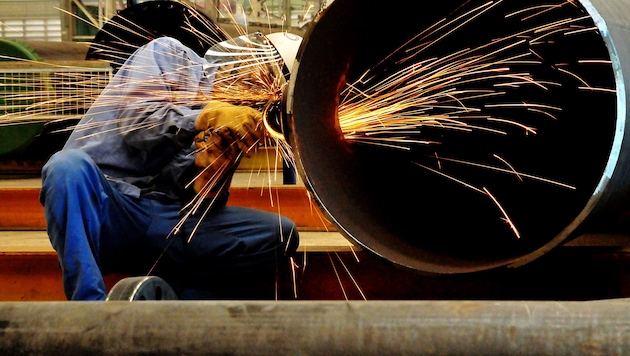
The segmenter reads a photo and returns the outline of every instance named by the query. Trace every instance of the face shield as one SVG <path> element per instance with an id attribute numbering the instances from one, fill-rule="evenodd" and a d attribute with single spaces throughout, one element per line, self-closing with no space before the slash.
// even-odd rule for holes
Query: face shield
<path id="1" fill-rule="evenodd" d="M 261 111 L 267 117 L 266 124 L 270 125 L 269 129 L 281 132 L 280 105 L 282 101 L 282 93 L 290 77 L 290 70 L 302 38 L 298 36 L 284 33 L 271 34 L 266 36 L 259 32 L 237 37 L 219 43 L 209 49 L 204 56 L 208 63 L 204 68 L 204 72 L 207 77 L 214 78 L 211 100 L 216 100 L 253 107 Z"/>
<path id="2" fill-rule="evenodd" d="M 280 54 L 265 36 L 258 32 L 252 34 L 236 37 L 219 43 L 210 48 L 205 55 L 208 64 L 204 66 L 205 75 L 210 77 L 214 75 L 214 99 L 239 104 L 254 104 L 260 101 L 265 101 L 273 100 L 281 91 L 288 79 L 288 71 L 286 71 Z"/>

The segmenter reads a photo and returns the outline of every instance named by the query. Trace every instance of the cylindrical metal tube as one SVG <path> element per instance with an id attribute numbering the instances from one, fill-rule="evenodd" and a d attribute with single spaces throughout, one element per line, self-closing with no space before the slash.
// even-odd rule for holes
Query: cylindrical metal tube
<path id="1" fill-rule="evenodd" d="M 574 236 L 578 229 L 594 226 L 628 208 L 630 163 L 628 143 L 630 133 L 626 128 L 630 55 L 628 29 L 630 10 L 628 0 L 568 1 L 433 1 L 430 6 L 418 1 L 397 2 L 396 19 L 384 25 L 382 4 L 355 0 L 341 0 L 333 2 L 306 34 L 286 95 L 288 138 L 294 150 L 298 169 L 311 194 L 343 234 L 368 250 L 401 266 L 431 273 L 465 273 L 501 267 L 516 267 L 535 259 Z M 434 119 L 392 136 L 427 142 L 402 149 L 365 144 L 377 136 L 364 135 L 362 143 L 353 142 L 341 127 L 339 109 L 351 90 L 364 96 L 360 106 L 367 107 L 384 98 L 366 84 L 369 80 L 389 83 L 397 71 L 419 71 L 432 69 L 422 80 L 391 87 L 391 92 L 427 88 L 412 95 L 427 96 L 427 104 L 416 111 Z M 524 86 L 516 80 L 498 81 L 485 74 L 491 69 L 497 78 L 507 69 L 510 76 L 536 85 Z M 474 74 L 453 72 L 492 58 Z M 426 84 L 433 81 L 452 91 L 440 93 L 441 87 Z M 452 106 L 462 110 L 453 116 Z M 476 99 L 463 98 L 463 91 Z"/>
<path id="2" fill-rule="evenodd" d="M 187 355 L 203 354 L 312 355 L 395 355 L 402 354 L 565 355 L 626 354 L 630 352 L 630 319 L 624 317 L 630 305 L 626 299 L 588 302 L 524 302 L 456 301 L 352 302 L 176 302 L 170 301 L 148 302 L 116 302 L 94 303 L 84 302 L 0 303 L 0 355 L 42 354 L 85 355 L 103 354 L 112 355 L 168 354 Z"/>

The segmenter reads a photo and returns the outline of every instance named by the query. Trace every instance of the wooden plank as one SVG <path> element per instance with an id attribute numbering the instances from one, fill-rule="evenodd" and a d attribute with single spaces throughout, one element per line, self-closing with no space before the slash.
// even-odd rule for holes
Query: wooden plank
<path id="1" fill-rule="evenodd" d="M 0 256 L 29 255 L 56 254 L 48 238 L 46 231 L 0 231 Z M 335 232 L 317 232 L 305 231 L 300 233 L 300 244 L 297 251 L 304 252 L 336 252 L 359 251 L 361 249 L 350 242 L 339 233 Z"/>
<path id="2" fill-rule="evenodd" d="M 54 253 L 47 254 L 38 254 L 5 256 L 0 253 L 0 301 L 61 301 L 66 300 L 63 290 L 62 283 L 62 276 L 57 257 Z"/>
<path id="3" fill-rule="evenodd" d="M 42 253 L 55 253 L 54 249 L 53 249 L 47 234 L 46 231 L 0 231 L 0 254 L 16 253 L 18 254 L 35 253 L 33 254 Z"/>
<path id="4" fill-rule="evenodd" d="M 316 232 L 308 231 L 306 232 L 300 232 L 300 245 L 298 248 L 298 252 L 341 252 L 362 251 L 361 247 L 358 246 L 342 236 L 340 233 L 330 232 Z"/>
<path id="5" fill-rule="evenodd" d="M 62 276 L 57 257 L 55 253 L 19 254 L 11 254 L 9 255 L 0 253 L 0 301 L 65 301 L 66 298 L 63 291 Z M 108 291 L 118 281 L 127 276 L 119 274 L 111 274 L 104 277 L 105 284 Z"/>
<path id="6" fill-rule="evenodd" d="M 11 230 L 34 229 L 46 230 L 46 222 L 44 216 L 44 210 L 39 201 L 39 188 L 17 188 L 15 189 L 0 189 L 0 229 Z"/>
<path id="7" fill-rule="evenodd" d="M 309 230 L 320 231 L 335 230 L 332 223 L 327 220 L 319 208 L 313 203 L 304 187 L 296 186 L 277 186 L 264 189 L 258 188 L 235 187 L 231 189 L 230 199 L 228 204 L 234 206 L 243 206 L 285 215 L 293 220 L 301 230 Z M 44 210 L 39 201 L 39 188 L 1 188 L 0 193 L 0 230 L 41 230 L 46 229 L 46 222 L 44 216 Z"/>
<path id="8" fill-rule="evenodd" d="M 297 268 L 295 272 L 283 270 L 279 277 L 280 300 L 377 300 L 573 300 L 577 301 L 597 299 L 630 298 L 630 255 L 615 253 L 592 253 L 580 248 L 561 248 L 550 258 L 544 258 L 532 264 L 500 273 L 471 273 L 464 275 L 431 276 L 400 268 L 370 254 L 366 251 L 338 253 L 315 252 L 296 258 Z M 22 255 L 0 256 L 0 301 L 34 301 L 65 300 L 62 289 L 61 272 L 54 254 Z M 107 289 L 126 276 L 117 274 L 105 276 Z M 291 274 L 297 279 L 294 283 Z"/>
<path id="9" fill-rule="evenodd" d="M 45 231 L 0 231 L 0 301 L 62 301 L 66 299 L 63 293 L 61 273 L 56 253 L 52 247 Z M 335 252 L 336 253 L 360 252 L 360 248 L 356 247 L 337 232 L 302 232 L 300 245 L 297 250 L 303 253 L 306 260 L 306 254 Z M 104 277 L 108 291 L 116 282 L 127 276 L 122 274 L 111 274 Z M 297 258 L 302 260 L 302 256 Z"/>
<path id="10" fill-rule="evenodd" d="M 275 188 L 273 187 L 268 189 L 254 188 L 235 188 L 231 189 L 228 205 L 248 207 L 280 214 L 286 216 L 294 221 L 300 230 L 317 231 L 325 231 L 336 230 L 331 222 L 329 222 L 321 211 L 310 198 L 306 190 L 302 187 L 281 187 Z"/>

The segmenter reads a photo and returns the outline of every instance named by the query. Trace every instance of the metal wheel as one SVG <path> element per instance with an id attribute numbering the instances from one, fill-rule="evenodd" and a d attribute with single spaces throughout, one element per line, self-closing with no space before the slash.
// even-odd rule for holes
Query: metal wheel
<path id="1" fill-rule="evenodd" d="M 167 282 L 158 277 L 152 276 L 144 276 L 142 277 L 131 277 L 125 278 L 116 283 L 107 296 L 106 301 L 136 301 L 159 300 L 178 300 L 177 295 Z"/>

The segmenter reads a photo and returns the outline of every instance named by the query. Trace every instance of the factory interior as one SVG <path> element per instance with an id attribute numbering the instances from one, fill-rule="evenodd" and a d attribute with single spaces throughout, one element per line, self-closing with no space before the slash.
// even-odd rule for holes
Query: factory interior
<path id="1" fill-rule="evenodd" d="M 446 0 L 428 5 L 423 1 L 299 0 L 0 0 L 0 333 L 0 355 L 215 355 L 335 355 L 432 354 L 465 355 L 630 355 L 630 133 L 628 111 L 630 63 L 630 0 Z M 296 223 L 301 240 L 290 266 L 277 270 L 274 300 L 177 300 L 164 281 L 152 275 L 104 274 L 109 300 L 93 303 L 69 301 L 64 293 L 60 261 L 50 241 L 40 196 L 42 166 L 63 146 L 76 124 L 129 56 L 152 39 L 169 35 L 201 54 L 220 41 L 253 33 L 287 32 L 303 38 L 288 80 L 280 94 L 280 138 L 242 159 L 231 182 L 229 203 L 284 215 Z"/>

